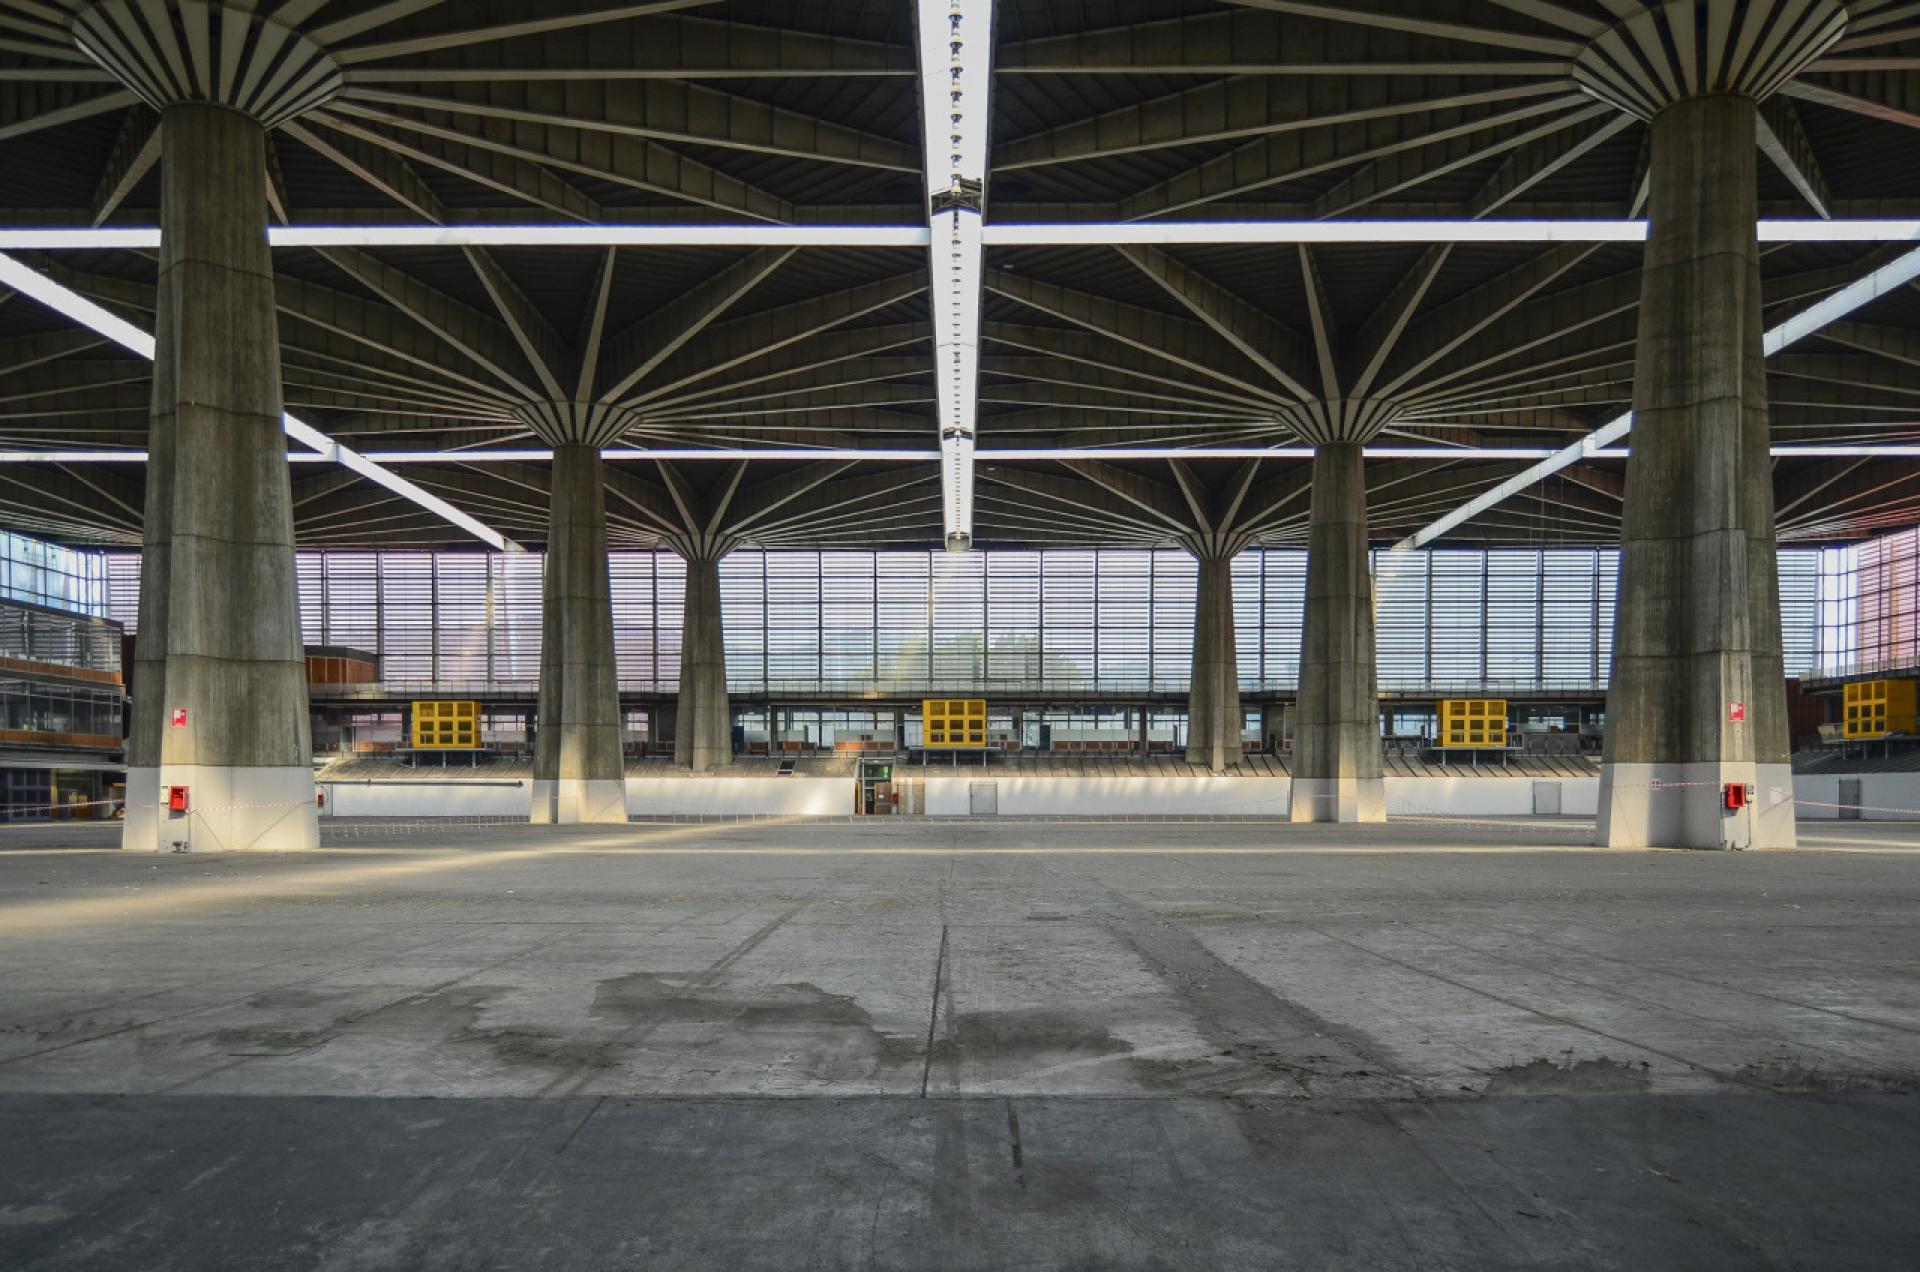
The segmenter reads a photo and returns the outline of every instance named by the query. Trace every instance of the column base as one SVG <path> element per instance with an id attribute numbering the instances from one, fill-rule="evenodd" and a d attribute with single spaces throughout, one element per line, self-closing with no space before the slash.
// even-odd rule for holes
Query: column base
<path id="1" fill-rule="evenodd" d="M 1791 769 L 1789 764 L 1697 762 L 1693 763 L 1614 763 L 1602 765 L 1595 841 L 1598 846 L 1626 848 L 1660 847 L 1709 849 L 1790 848 L 1797 845 Z M 1741 812 L 1729 814 L 1724 810 L 1723 787 L 1733 782 L 1754 786 L 1754 803 Z"/>
<path id="2" fill-rule="evenodd" d="M 625 779 L 534 779 L 529 824 L 623 824 L 628 821 Z"/>
<path id="3" fill-rule="evenodd" d="M 129 768 L 121 848 L 145 852 L 301 851 L 319 848 L 315 783 L 311 766 L 266 767 L 191 765 Z M 167 808 L 168 787 L 188 787 L 188 811 L 176 814 Z"/>
<path id="4" fill-rule="evenodd" d="M 1294 777 L 1289 784 L 1289 819 L 1296 823 L 1383 823 L 1387 821 L 1384 779 L 1379 777 L 1308 778 Z"/>

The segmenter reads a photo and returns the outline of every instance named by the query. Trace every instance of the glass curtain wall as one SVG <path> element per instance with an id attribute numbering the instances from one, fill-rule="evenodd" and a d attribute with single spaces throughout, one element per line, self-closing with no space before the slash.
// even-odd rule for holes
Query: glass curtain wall
<path id="1" fill-rule="evenodd" d="M 721 563 L 721 588 L 730 687 L 740 693 L 979 692 L 990 694 L 1185 692 L 1190 666 L 1197 567 L 1181 551 L 1105 550 L 1028 551 L 736 552 Z M 1609 668 L 1618 557 L 1612 549 L 1549 548 L 1375 553 L 1379 683 L 1386 691 L 1501 692 L 1603 689 Z M 457 688 L 537 684 L 541 633 L 541 557 L 463 552 L 325 552 L 298 555 L 303 627 L 308 644 L 349 647 L 379 656 L 386 683 Z M 1914 544 L 1882 550 L 1847 575 L 1832 572 L 1869 548 L 1782 552 L 1780 570 L 1788 675 L 1802 675 L 1832 661 L 1835 642 L 1869 633 L 1882 652 L 1913 648 Z M 1255 550 L 1237 557 L 1232 571 L 1242 690 L 1291 690 L 1297 686 L 1307 560 L 1298 550 Z M 670 692 L 678 686 L 685 569 L 669 554 L 615 553 L 610 562 L 619 678 L 628 690 Z M 110 616 L 132 628 L 137 619 L 138 555 L 108 555 Z"/>
<path id="2" fill-rule="evenodd" d="M 1906 530 L 1861 544 L 1819 552 L 1816 643 L 1818 667 L 1822 674 L 1838 675 L 1909 672 L 1920 668 L 1920 528 Z"/>
<path id="3" fill-rule="evenodd" d="M 99 551 L 68 548 L 8 531 L 0 531 L 0 598 L 102 617 L 106 616 L 108 600 L 107 556 Z"/>

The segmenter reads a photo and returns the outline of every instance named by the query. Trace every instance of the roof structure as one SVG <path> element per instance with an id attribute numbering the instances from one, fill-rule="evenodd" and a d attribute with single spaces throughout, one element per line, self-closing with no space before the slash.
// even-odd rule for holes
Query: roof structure
<path id="1" fill-rule="evenodd" d="M 146 26 L 161 5 L 0 0 L 0 226 L 156 226 L 162 153 L 135 46 L 178 49 L 150 64 L 178 77 L 257 74 L 262 114 L 285 114 L 270 135 L 271 209 L 286 226 L 928 226 L 916 6 L 879 0 L 283 0 L 212 7 L 259 32 L 229 66 L 191 29 Z M 1371 532 L 1397 540 L 1528 467 L 1476 451 L 1575 444 L 1629 408 L 1641 249 L 1621 241 L 1117 243 L 1097 238 L 1063 245 L 987 245 L 979 285 L 977 438 L 982 449 L 1111 449 L 1100 457 L 981 460 L 973 498 L 978 545 L 1303 541 L 1308 467 L 1300 457 L 1207 457 L 1208 449 L 1298 446 L 1363 426 L 1380 444 L 1460 451 L 1369 464 Z M 340 246 L 275 251 L 287 409 L 358 452 L 445 452 L 404 468 L 406 479 L 524 544 L 545 537 L 546 467 L 487 453 L 532 448 L 555 403 L 593 403 L 593 427 L 615 447 L 740 450 L 742 459 L 624 460 L 609 466 L 610 541 L 629 547 L 707 535 L 767 546 L 928 545 L 942 540 L 940 467 L 924 459 L 860 459 L 852 450 L 932 452 L 942 427 L 930 255 L 920 246 Z M 1646 65 L 1602 59 L 1650 8 L 1627 0 L 1247 0 L 1002 0 L 992 11 L 991 136 L 983 200 L 985 225 L 1633 219 L 1646 200 L 1647 126 L 1615 105 Z M 1920 19 L 1903 0 L 1855 0 L 1835 41 L 1762 105 L 1762 216 L 1809 221 L 1920 217 Z M 1920 291 L 1906 283 L 1869 290 L 1769 357 L 1772 425 L 1781 447 L 1920 443 Z M 145 441 L 150 375 L 139 355 L 21 294 L 0 300 L 0 451 L 137 450 Z M 1920 519 L 1920 458 L 1859 453 L 1779 458 L 1775 489 L 1782 540 L 1825 543 Z M 135 462 L 0 462 L 0 522 L 71 543 L 137 543 L 143 483 Z M 1588 455 L 1452 528 L 1465 543 L 1595 543 L 1617 538 L 1624 465 Z M 297 534 L 302 545 L 459 545 L 472 537 L 394 489 L 329 463 L 294 470 Z M 1910 242 L 1789 240 L 1765 245 L 1766 324 L 1777 329 L 1908 257 Z M 10 251 L 10 258 L 150 332 L 156 263 L 143 248 Z M 752 458 L 753 450 L 803 448 L 829 458 Z"/>

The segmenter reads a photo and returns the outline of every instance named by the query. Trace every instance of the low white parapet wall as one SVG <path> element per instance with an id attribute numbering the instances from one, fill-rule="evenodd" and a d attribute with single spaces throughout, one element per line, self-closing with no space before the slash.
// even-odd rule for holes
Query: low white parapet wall
<path id="1" fill-rule="evenodd" d="M 1842 782 L 1859 782 L 1858 800 L 1844 801 L 1857 809 L 1860 820 L 1920 820 L 1920 773 L 1860 773 L 1833 776 L 1821 775 L 1799 775 L 1793 780 L 1799 819 L 1830 820 L 1840 817 L 1842 810 Z"/>
<path id="2" fill-rule="evenodd" d="M 845 816 L 853 814 L 856 783 L 852 777 L 824 777 L 709 778 L 691 777 L 627 779 L 627 808 L 631 817 L 717 816 Z"/>
<path id="3" fill-rule="evenodd" d="M 1055 776 L 976 771 L 916 778 L 924 784 L 924 811 L 929 816 L 959 817 L 987 813 L 1008 816 L 1285 816 L 1290 782 L 1281 777 Z M 724 816 L 845 816 L 854 813 L 855 783 L 851 777 L 688 777 L 627 779 L 627 809 L 633 817 Z M 1385 784 L 1389 816 L 1516 817 L 1551 808 L 1551 795 L 1535 788 L 1557 786 L 1561 815 L 1592 816 L 1597 808 L 1598 778 L 1389 776 Z M 530 814 L 531 782 L 524 779 L 468 780 L 320 781 L 326 799 L 322 815 L 355 818 L 524 817 Z M 1830 820 L 1841 815 L 1841 781 L 1859 781 L 1859 817 L 1864 820 L 1920 820 L 1920 773 L 1797 776 L 1794 785 L 1801 819 Z"/>
<path id="4" fill-rule="evenodd" d="M 925 812 L 931 816 L 968 816 L 980 803 L 974 787 L 990 787 L 992 811 L 1004 816 L 1285 815 L 1290 783 L 1284 778 L 1129 776 L 1095 776 L 1081 777 L 994 775 L 975 775 L 925 777 Z"/>
<path id="5" fill-rule="evenodd" d="M 511 778 L 492 780 L 400 780 L 318 781 L 322 797 L 321 816 L 353 818 L 529 817 L 531 809 L 531 781 Z"/>
<path id="6" fill-rule="evenodd" d="M 1434 777 L 1388 777 L 1385 781 L 1388 816 L 1529 816 L 1540 810 L 1535 787 L 1558 787 L 1560 815 L 1593 816 L 1598 808 L 1598 777 L 1568 778 L 1542 777 Z"/>

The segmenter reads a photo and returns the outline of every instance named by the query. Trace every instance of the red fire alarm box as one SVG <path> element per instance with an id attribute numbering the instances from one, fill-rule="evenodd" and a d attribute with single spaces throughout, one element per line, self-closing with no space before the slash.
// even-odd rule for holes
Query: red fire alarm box
<path id="1" fill-rule="evenodd" d="M 1724 808 L 1728 811 L 1739 811 L 1747 806 L 1751 798 L 1751 788 L 1745 784 L 1729 783 L 1724 786 Z"/>
<path id="2" fill-rule="evenodd" d="M 189 786 L 169 786 L 168 791 L 168 808 L 171 813 L 184 813 L 189 811 Z"/>
<path id="3" fill-rule="evenodd" d="M 171 728 L 186 728 L 188 719 L 187 709 L 183 707 L 175 707 L 171 713 Z"/>

